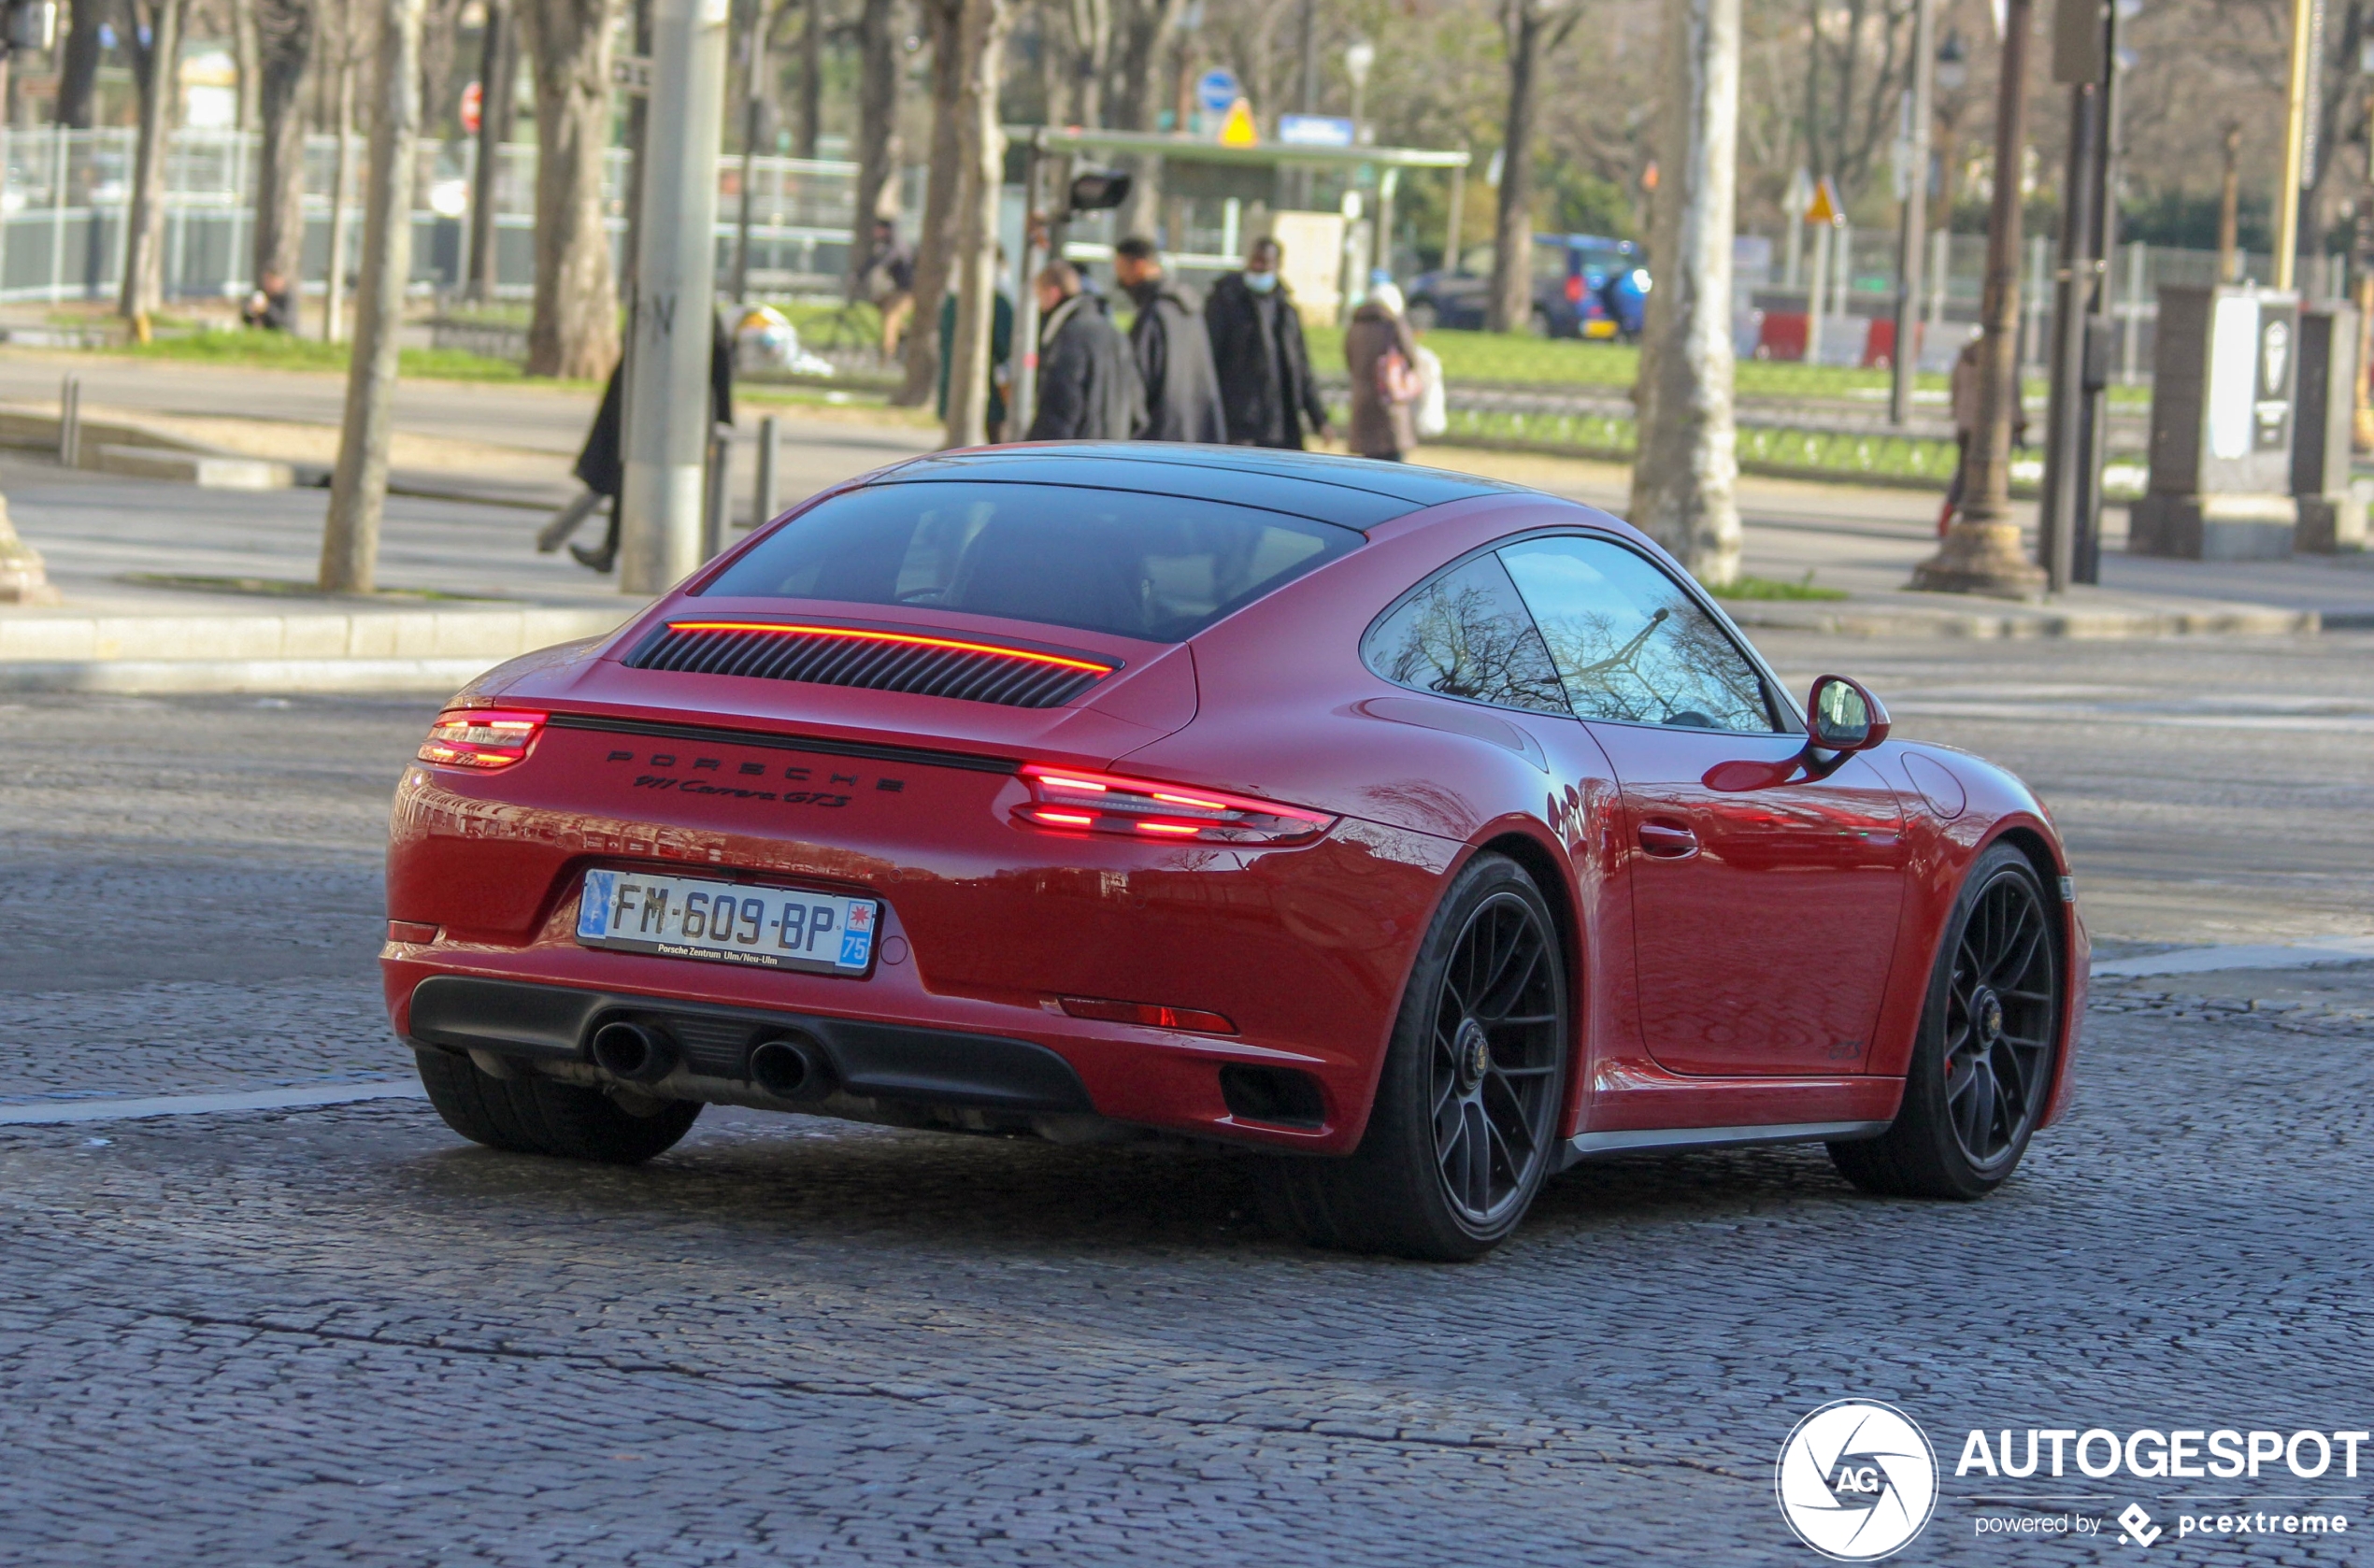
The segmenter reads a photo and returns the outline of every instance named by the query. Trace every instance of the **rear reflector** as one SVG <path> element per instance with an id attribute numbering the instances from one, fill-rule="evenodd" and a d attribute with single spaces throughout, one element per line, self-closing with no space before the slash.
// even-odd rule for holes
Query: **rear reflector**
<path id="1" fill-rule="evenodd" d="M 388 941 L 394 943 L 415 945 L 427 945 L 435 942 L 440 928 L 435 924 L 390 919 L 387 923 Z"/>
<path id="2" fill-rule="evenodd" d="M 548 719 L 542 712 L 490 709 L 452 709 L 441 714 L 417 752 L 417 760 L 434 764 L 484 771 L 505 768 L 525 757 Z"/>
<path id="3" fill-rule="evenodd" d="M 1236 1034 L 1236 1027 L 1228 1018 L 1216 1012 L 1148 1004 L 1070 997 L 1060 998 L 1060 1005 L 1065 1015 L 1084 1019 L 1224 1034 Z"/>
<path id="4" fill-rule="evenodd" d="M 1032 763 L 1020 770 L 1033 799 L 1015 809 L 1018 818 L 1031 825 L 1055 831 L 1107 833 L 1147 839 L 1184 840 L 1247 845 L 1289 845 L 1316 838 L 1335 825 L 1334 816 L 1245 796 Z"/>

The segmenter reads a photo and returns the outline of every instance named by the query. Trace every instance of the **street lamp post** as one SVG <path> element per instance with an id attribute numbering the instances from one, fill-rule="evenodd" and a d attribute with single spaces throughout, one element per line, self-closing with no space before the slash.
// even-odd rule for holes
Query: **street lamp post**
<path id="1" fill-rule="evenodd" d="M 1937 554 L 1916 566 L 1911 585 L 1914 589 L 2024 598 L 2042 592 L 2046 575 L 2024 557 L 2009 494 L 2010 441 L 2021 391 L 2017 360 L 2023 224 L 2021 178 L 2025 143 L 2025 70 L 2034 0 L 2005 0 L 2005 24 L 1998 69 L 1996 135 L 1982 311 L 1983 346 L 1979 367 L 1980 424 L 1971 437 L 1965 498 Z"/>
<path id="2" fill-rule="evenodd" d="M 1345 49 L 1344 63 L 1351 86 L 1351 118 L 1355 143 L 1366 140 L 1363 132 L 1364 119 L 1365 87 L 1377 54 L 1373 44 L 1364 39 L 1355 41 Z"/>
<path id="3" fill-rule="evenodd" d="M 1913 80 L 1908 95 L 1909 122 L 1904 139 L 1905 189 L 1902 192 L 1890 421 L 1899 426 L 1909 423 L 1920 355 L 1918 315 L 1925 237 L 1935 56 L 1935 0 L 1916 0 L 1913 48 Z"/>

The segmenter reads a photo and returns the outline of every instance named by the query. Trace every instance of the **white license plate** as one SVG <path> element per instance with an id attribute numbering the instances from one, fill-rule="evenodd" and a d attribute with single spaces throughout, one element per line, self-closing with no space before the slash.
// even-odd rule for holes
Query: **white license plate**
<path id="1" fill-rule="evenodd" d="M 870 965 L 880 905 L 874 900 L 708 880 L 596 869 L 586 873 L 577 930 L 580 944 L 622 950 L 845 975 L 864 975 Z"/>

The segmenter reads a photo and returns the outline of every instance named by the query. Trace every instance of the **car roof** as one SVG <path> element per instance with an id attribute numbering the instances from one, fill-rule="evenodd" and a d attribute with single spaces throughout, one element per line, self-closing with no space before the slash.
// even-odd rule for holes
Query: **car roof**
<path id="1" fill-rule="evenodd" d="M 1139 442 L 1037 444 L 952 451 L 923 457 L 877 476 L 872 484 L 957 481 L 1049 484 L 1170 495 L 1186 494 L 1273 511 L 1364 531 L 1411 512 L 1454 501 L 1488 495 L 1523 493 L 1523 488 L 1463 474 L 1373 460 L 1255 448 Z"/>

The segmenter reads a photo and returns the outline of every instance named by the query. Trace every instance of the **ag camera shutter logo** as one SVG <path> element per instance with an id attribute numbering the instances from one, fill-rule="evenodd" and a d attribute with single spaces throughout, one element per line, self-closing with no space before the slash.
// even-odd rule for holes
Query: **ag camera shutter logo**
<path id="1" fill-rule="evenodd" d="M 1834 1561 L 1861 1562 L 1886 1558 L 1917 1537 L 1930 1519 L 1937 1497 L 1938 1465 L 1933 1448 L 1918 1424 L 1894 1407 L 1872 1401 L 1841 1400 L 1821 1407 L 1801 1420 L 1784 1442 L 1776 1467 L 1776 1494 L 1780 1511 L 1793 1531 L 1808 1547 Z"/>

